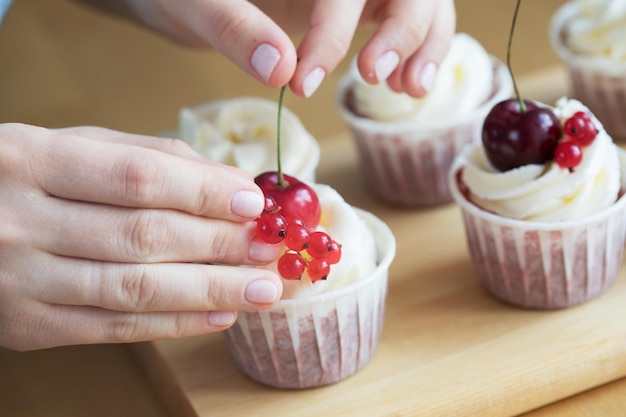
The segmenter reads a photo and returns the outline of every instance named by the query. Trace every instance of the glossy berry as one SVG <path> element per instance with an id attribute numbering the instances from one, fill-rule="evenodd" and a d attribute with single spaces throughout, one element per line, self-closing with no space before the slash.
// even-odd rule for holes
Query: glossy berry
<path id="1" fill-rule="evenodd" d="M 306 268 L 306 263 L 300 254 L 293 252 L 287 252 L 281 256 L 278 261 L 277 267 L 280 274 L 284 279 L 291 280 L 300 279 Z"/>
<path id="2" fill-rule="evenodd" d="M 587 146 L 591 144 L 597 135 L 598 131 L 590 117 L 587 113 L 580 111 L 573 114 L 570 118 L 565 121 L 563 128 L 565 134 L 581 146 Z"/>
<path id="3" fill-rule="evenodd" d="M 339 262 L 341 258 L 342 250 L 341 245 L 334 241 L 331 242 L 331 243 L 329 252 L 326 258 L 326 259 L 330 265 L 335 264 Z"/>
<path id="4" fill-rule="evenodd" d="M 311 187 L 295 178 L 288 175 L 284 175 L 284 184 L 279 184 L 279 177 L 278 172 L 264 172 L 255 178 L 256 183 L 266 195 L 272 196 L 281 209 L 282 216 L 297 216 L 301 218 L 309 229 L 314 229 L 319 223 L 321 213 L 321 209 L 317 195 Z"/>
<path id="5" fill-rule="evenodd" d="M 324 259 L 314 259 L 309 260 L 307 267 L 307 272 L 312 282 L 316 282 L 320 280 L 325 280 L 330 272 L 330 266 L 328 262 Z"/>
<path id="6" fill-rule="evenodd" d="M 309 246 L 307 247 L 307 251 L 311 257 L 319 259 L 326 258 L 329 254 L 332 247 L 332 239 L 326 232 L 317 231 L 310 234 Z"/>
<path id="7" fill-rule="evenodd" d="M 565 141 L 558 144 L 555 151 L 554 157 L 554 161 L 562 168 L 573 168 L 578 165 L 581 161 L 583 156 L 582 151 L 579 145 L 573 141 Z"/>
<path id="8" fill-rule="evenodd" d="M 309 230 L 305 226 L 297 224 L 289 224 L 288 222 L 288 226 L 284 241 L 287 248 L 298 252 L 303 250 L 307 248 L 309 244 L 310 236 Z"/>
<path id="9" fill-rule="evenodd" d="M 257 221 L 256 230 L 260 239 L 267 243 L 273 244 L 280 243 L 286 235 L 287 229 L 287 223 L 284 217 L 278 213 L 263 213 Z"/>
<path id="10" fill-rule="evenodd" d="M 265 203 L 264 208 L 264 212 L 267 213 L 276 212 L 280 209 L 274 198 L 268 195 L 264 195 Z"/>
<path id="11" fill-rule="evenodd" d="M 552 160 L 557 143 L 562 135 L 562 130 L 558 119 L 551 110 L 539 107 L 533 102 L 525 101 L 526 111 L 522 111 L 519 101 L 515 99 L 510 99 L 501 102 L 494 106 L 485 119 L 482 131 L 482 140 L 488 159 L 495 168 L 501 171 L 507 171 L 528 164 L 541 164 Z"/>

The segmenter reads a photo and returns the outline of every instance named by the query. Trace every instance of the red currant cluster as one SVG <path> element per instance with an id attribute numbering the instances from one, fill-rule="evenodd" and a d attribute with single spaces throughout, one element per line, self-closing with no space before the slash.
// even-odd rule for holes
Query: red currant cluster
<path id="1" fill-rule="evenodd" d="M 570 169 L 575 167 L 581 162 L 583 154 L 581 148 L 591 144 L 597 135 L 598 131 L 591 118 L 586 112 L 578 111 L 565 121 L 563 127 L 564 137 L 558 144 L 555 150 L 554 157 L 555 162 L 561 167 Z"/>
<path id="2" fill-rule="evenodd" d="M 275 244 L 284 243 L 287 249 L 279 258 L 277 266 L 279 274 L 285 279 L 290 280 L 300 279 L 303 273 L 307 272 L 312 282 L 327 279 L 332 264 L 336 264 L 341 259 L 341 246 L 326 233 L 321 231 L 312 231 L 308 229 L 304 222 L 300 217 L 287 213 L 281 214 L 281 208 L 272 196 L 266 194 L 264 211 L 257 221 L 257 234 L 259 238 L 268 243 Z"/>

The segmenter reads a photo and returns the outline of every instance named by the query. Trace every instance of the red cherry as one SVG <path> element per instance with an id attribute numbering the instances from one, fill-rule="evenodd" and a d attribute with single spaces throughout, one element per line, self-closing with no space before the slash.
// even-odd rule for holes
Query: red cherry
<path id="1" fill-rule="evenodd" d="M 498 103 L 489 113 L 484 122 L 482 132 L 482 141 L 488 158 L 492 165 L 501 171 L 505 171 L 529 164 L 542 164 L 552 159 L 558 141 L 561 137 L 562 132 L 559 120 L 550 109 L 538 107 L 534 102 L 524 101 L 527 110 L 523 112 L 517 99 L 510 99 Z"/>
<path id="2" fill-rule="evenodd" d="M 321 209 L 318 198 L 314 190 L 306 184 L 293 177 L 284 174 L 284 184 L 279 184 L 278 176 L 278 172 L 266 172 L 256 176 L 255 181 L 265 195 L 271 196 L 281 208 L 281 214 L 284 216 L 298 216 L 303 220 L 306 227 L 312 230 L 319 224 L 321 213 Z"/>
<path id="3" fill-rule="evenodd" d="M 300 279 L 306 268 L 306 263 L 300 254 L 293 252 L 287 252 L 279 258 L 277 266 L 279 274 L 285 279 L 291 280 Z"/>
<path id="4" fill-rule="evenodd" d="M 319 259 L 326 258 L 328 255 L 332 247 L 332 239 L 327 233 L 319 231 L 311 233 L 311 234 L 307 251 L 311 257 Z"/>
<path id="5" fill-rule="evenodd" d="M 324 259 L 311 259 L 307 266 L 307 272 L 312 282 L 316 282 L 320 280 L 325 280 L 330 272 L 330 266 L 328 262 Z"/>
<path id="6" fill-rule="evenodd" d="M 579 145 L 573 141 L 565 141 L 558 144 L 555 151 L 554 157 L 554 161 L 562 168 L 572 168 L 576 166 L 581 162 L 583 154 L 581 149 Z"/>
<path id="7" fill-rule="evenodd" d="M 310 238 L 310 234 L 308 230 L 305 226 L 297 224 L 288 224 L 288 226 L 284 241 L 285 245 L 290 249 L 296 251 L 302 251 L 308 247 Z"/>
<path id="8" fill-rule="evenodd" d="M 287 222 L 281 214 L 277 213 L 263 213 L 257 221 L 256 230 L 258 235 L 264 242 L 273 244 L 280 243 L 286 235 L 287 229 Z"/>

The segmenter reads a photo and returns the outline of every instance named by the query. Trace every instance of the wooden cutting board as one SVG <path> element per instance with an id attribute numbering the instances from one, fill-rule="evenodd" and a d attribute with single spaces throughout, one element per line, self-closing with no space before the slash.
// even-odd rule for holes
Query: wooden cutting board
<path id="1" fill-rule="evenodd" d="M 478 284 L 467 249 L 460 211 L 454 204 L 423 210 L 406 210 L 387 207 L 370 197 L 360 175 L 352 142 L 347 134 L 323 139 L 318 181 L 332 185 L 352 204 L 376 214 L 390 226 L 397 238 L 398 252 L 391 269 L 385 323 L 379 348 L 371 363 L 355 376 L 332 386 L 306 391 L 283 391 L 261 386 L 241 374 L 226 350 L 222 334 L 138 344 L 133 346 L 135 357 L 149 376 L 172 414 L 180 416 L 322 416 L 510 416 L 534 409 L 626 375 L 626 268 L 609 292 L 586 304 L 566 310 L 548 312 L 526 311 L 502 304 L 488 296 Z M 567 89 L 562 68 L 553 68 L 520 80 L 522 95 L 551 103 Z"/>

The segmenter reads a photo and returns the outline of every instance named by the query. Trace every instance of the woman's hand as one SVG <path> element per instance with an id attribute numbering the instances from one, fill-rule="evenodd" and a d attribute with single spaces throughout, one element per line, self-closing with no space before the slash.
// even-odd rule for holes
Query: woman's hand
<path id="1" fill-rule="evenodd" d="M 181 141 L 148 137 L 89 127 L 53 130 L 18 124 L 0 124 L 0 131 L 0 332 L 0 345 L 19 351 L 63 345 L 108 342 L 125 342 L 200 334 L 226 329 L 235 321 L 237 309 L 268 309 L 281 297 L 281 280 L 273 272 L 253 267 L 275 259 L 277 248 L 254 240 L 254 219 L 261 213 L 264 203 L 262 194 L 249 175 L 235 168 L 212 163 L 202 158 Z"/>
<path id="2" fill-rule="evenodd" d="M 312 95 L 326 76 L 332 72 L 348 51 L 356 28 L 361 23 L 377 23 L 379 28 L 358 55 L 358 67 L 364 79 L 372 84 L 387 80 L 392 89 L 418 97 L 425 95 L 448 48 L 455 30 L 456 17 L 453 0 L 289 0 L 285 1 L 263 0 L 83 0 L 93 4 L 133 18 L 180 43 L 192 46 L 211 46 L 218 50 L 247 72 L 269 86 L 278 87 L 288 83 L 295 93 L 304 97 Z M 306 32 L 302 42 L 296 49 L 287 33 Z"/>

